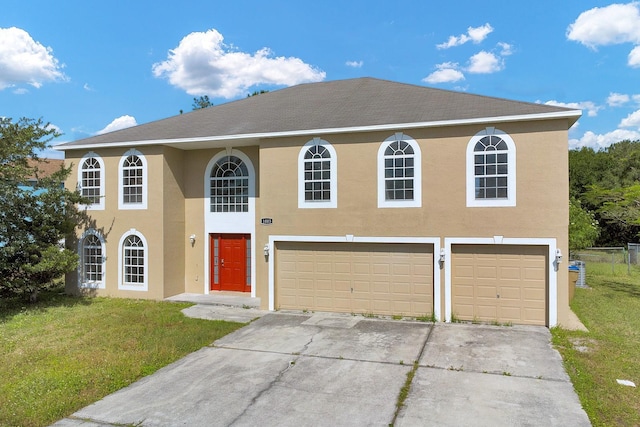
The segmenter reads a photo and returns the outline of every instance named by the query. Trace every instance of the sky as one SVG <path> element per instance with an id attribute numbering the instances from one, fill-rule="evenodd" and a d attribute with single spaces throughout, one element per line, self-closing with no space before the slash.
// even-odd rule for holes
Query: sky
<path id="1" fill-rule="evenodd" d="M 53 141 L 54 145 L 191 111 L 195 98 L 205 95 L 216 105 L 242 98 L 257 90 L 274 90 L 302 83 L 368 77 L 515 100 L 564 106 L 583 110 L 583 116 L 569 131 L 569 149 L 589 147 L 599 150 L 621 140 L 640 140 L 640 3 L 581 0 L 539 0 L 532 2 L 497 0 L 394 0 L 255 1 L 181 0 L 123 0 L 97 1 L 3 0 L 0 15 L 0 117 L 42 119 L 62 134 Z M 43 156 L 62 158 L 64 153 L 47 149 Z"/>

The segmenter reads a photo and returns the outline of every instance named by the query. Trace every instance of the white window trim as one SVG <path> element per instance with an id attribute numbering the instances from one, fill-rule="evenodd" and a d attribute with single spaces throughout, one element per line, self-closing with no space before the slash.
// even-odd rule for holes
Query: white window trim
<path id="1" fill-rule="evenodd" d="M 147 209 L 147 191 L 148 183 L 147 162 L 145 156 L 139 151 L 135 149 L 129 149 L 120 159 L 118 169 L 118 208 L 121 210 L 142 210 Z M 124 162 L 130 155 L 136 155 L 142 160 L 142 203 L 124 203 L 123 199 L 124 191 L 123 170 Z"/>
<path id="2" fill-rule="evenodd" d="M 105 289 L 106 279 L 106 243 L 104 238 L 101 233 L 94 229 L 87 229 L 80 238 L 78 242 L 78 254 L 80 259 L 78 265 L 78 287 L 81 289 Z M 102 261 L 102 280 L 99 282 L 83 282 L 84 262 L 84 240 L 89 235 L 94 235 L 101 241 Z"/>
<path id="3" fill-rule="evenodd" d="M 509 135 L 502 131 L 491 127 L 488 127 L 472 137 L 467 146 L 466 159 L 466 207 L 512 207 L 516 206 L 516 148 L 514 141 Z M 507 191 L 508 197 L 505 199 L 476 199 L 475 194 L 474 146 L 482 138 L 490 135 L 498 136 L 507 144 L 508 148 L 507 160 L 508 162 L 507 185 Z"/>
<path id="4" fill-rule="evenodd" d="M 142 234 L 135 229 L 130 229 L 121 236 L 118 249 L 118 290 L 148 291 L 149 274 L 150 272 L 148 260 L 149 254 L 149 247 L 145 238 Z M 136 285 L 125 284 L 124 281 L 124 268 L 123 270 L 124 255 L 123 247 L 125 239 L 131 235 L 134 235 L 138 237 L 142 240 L 144 247 L 144 279 L 143 283 Z"/>
<path id="5" fill-rule="evenodd" d="M 93 210 L 105 210 L 105 179 L 106 171 L 104 162 L 101 156 L 92 151 L 87 153 L 81 158 L 80 163 L 78 169 L 78 177 L 77 186 L 80 191 L 82 190 L 82 175 L 84 163 L 88 158 L 93 158 L 97 160 L 100 166 L 100 197 L 98 203 L 93 203 L 85 205 L 80 205 L 80 209 Z"/>
<path id="6" fill-rule="evenodd" d="M 419 144 L 416 140 L 401 132 L 398 132 L 383 141 L 379 148 L 377 156 L 378 202 L 378 208 L 393 208 L 422 207 L 422 169 L 421 152 Z M 397 141 L 405 141 L 414 149 L 414 200 L 397 200 L 387 201 L 385 195 L 385 178 L 384 153 L 388 145 Z"/>
<path id="7" fill-rule="evenodd" d="M 441 251 L 441 241 L 439 237 L 395 237 L 387 236 L 383 237 L 346 235 L 340 236 L 318 236 L 288 235 L 269 235 L 269 245 L 264 247 L 269 252 L 268 261 L 268 310 L 275 311 L 275 302 L 276 260 L 275 248 L 277 242 L 302 242 L 347 243 L 397 243 L 420 244 L 433 244 L 433 310 L 434 318 L 440 321 L 443 321 L 442 315 L 440 307 L 441 301 L 440 281 L 441 269 L 438 262 L 438 258 Z"/>
<path id="8" fill-rule="evenodd" d="M 451 255 L 452 245 L 462 244 L 485 245 L 512 245 L 525 246 L 530 245 L 547 246 L 548 250 L 548 264 L 547 268 L 548 272 L 548 328 L 556 327 L 558 323 L 558 271 L 559 265 L 555 258 L 557 246 L 557 240 L 553 238 L 505 238 L 502 236 L 495 236 L 490 238 L 445 238 L 444 243 L 444 252 L 445 260 L 444 264 L 445 284 L 444 296 L 445 308 L 445 322 L 451 322 L 452 318 L 452 276 Z"/>
<path id="9" fill-rule="evenodd" d="M 298 161 L 298 208 L 337 208 L 337 155 L 335 149 L 329 142 L 318 137 L 315 137 L 304 145 L 299 152 Z M 328 150 L 330 155 L 330 201 L 309 201 L 305 200 L 305 187 L 304 166 L 306 153 L 311 147 L 318 145 L 322 146 Z"/>

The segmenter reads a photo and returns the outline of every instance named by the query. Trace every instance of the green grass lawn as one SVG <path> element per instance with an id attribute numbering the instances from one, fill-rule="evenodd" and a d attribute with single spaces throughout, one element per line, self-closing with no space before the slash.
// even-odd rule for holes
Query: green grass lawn
<path id="1" fill-rule="evenodd" d="M 0 300 L 0 426 L 43 426 L 48 425 L 105 396 L 131 383 L 243 326 L 239 323 L 186 318 L 180 311 L 191 304 L 108 298 L 79 298 L 62 295 L 59 291 L 42 295 L 40 301 L 33 305 Z"/>
<path id="2" fill-rule="evenodd" d="M 640 426 L 640 389 L 617 384 L 616 379 L 631 380 L 640 388 L 640 272 L 633 271 L 631 275 L 626 274 L 626 265 L 624 270 L 612 272 L 610 265 L 600 265 L 596 263 L 587 263 L 587 274 L 586 281 L 589 289 L 577 289 L 571 307 L 590 332 L 567 331 L 559 329 L 552 330 L 554 344 L 562 355 L 565 365 L 584 408 L 594 426 Z"/>

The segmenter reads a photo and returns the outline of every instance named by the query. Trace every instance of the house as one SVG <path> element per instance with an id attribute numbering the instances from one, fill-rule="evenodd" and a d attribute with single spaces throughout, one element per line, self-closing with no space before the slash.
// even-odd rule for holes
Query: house
<path id="1" fill-rule="evenodd" d="M 569 313 L 568 273 L 561 256 L 568 253 L 568 130 L 582 114 L 579 110 L 474 95 L 368 78 L 304 84 L 57 146 L 74 169 L 66 185 L 80 190 L 93 202 L 86 207 L 95 225 L 79 233 L 76 245 L 81 259 L 79 271 L 67 277 L 68 290 L 91 289 L 99 295 L 159 299 L 182 293 L 245 292 L 261 299 L 262 308 L 433 317 L 439 321 L 472 320 L 553 326 L 565 322 Z"/>

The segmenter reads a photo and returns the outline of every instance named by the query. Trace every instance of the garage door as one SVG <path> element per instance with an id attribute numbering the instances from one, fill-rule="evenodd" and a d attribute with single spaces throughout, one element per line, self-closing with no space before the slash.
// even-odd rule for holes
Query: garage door
<path id="1" fill-rule="evenodd" d="M 386 315 L 423 316 L 432 314 L 433 308 L 433 245 L 419 244 L 315 243 L 279 242 L 276 246 L 276 308 L 285 309 L 355 313 L 368 313 Z"/>
<path id="2" fill-rule="evenodd" d="M 453 245 L 452 250 L 452 313 L 457 319 L 519 324 L 545 325 L 547 317 L 547 267 L 548 248 L 544 246 L 478 245 Z"/>

